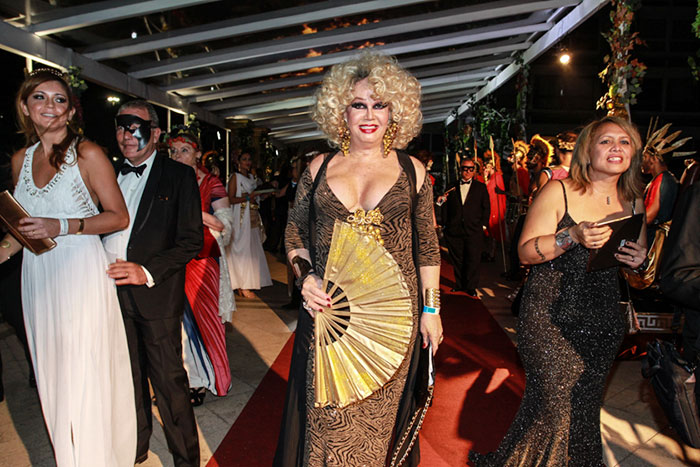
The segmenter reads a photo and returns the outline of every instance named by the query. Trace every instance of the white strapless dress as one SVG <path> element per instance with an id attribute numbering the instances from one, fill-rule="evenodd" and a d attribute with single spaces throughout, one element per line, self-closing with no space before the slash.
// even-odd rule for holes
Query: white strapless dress
<path id="1" fill-rule="evenodd" d="M 132 375 L 125 331 L 114 283 L 106 274 L 107 260 L 99 235 L 68 235 L 55 238 L 57 247 L 38 256 L 25 249 L 22 270 L 22 298 L 28 342 L 32 357 L 42 409 L 58 466 L 133 466 L 136 450 L 136 417 Z M 34 183 L 31 168 L 36 144 L 27 150 L 15 192 L 15 197 L 33 217 L 82 218 L 95 216 L 98 212 L 81 177 L 73 145 L 68 151 L 66 163 L 47 185 L 39 190 Z"/>

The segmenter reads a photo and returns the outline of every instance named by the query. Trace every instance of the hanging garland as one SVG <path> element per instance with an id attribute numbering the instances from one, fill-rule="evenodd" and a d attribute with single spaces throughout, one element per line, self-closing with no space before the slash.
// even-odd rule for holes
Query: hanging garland
<path id="1" fill-rule="evenodd" d="M 632 32 L 631 29 L 634 13 L 641 5 L 641 0 L 612 0 L 613 10 L 610 14 L 612 26 L 609 32 L 602 34 L 609 44 L 612 53 L 604 57 L 605 69 L 598 75 L 608 88 L 608 90 L 597 103 L 596 108 L 605 109 L 611 114 L 628 116 L 629 106 L 637 102 L 637 97 L 641 92 L 641 83 L 647 69 L 646 65 L 636 59 L 630 59 L 634 46 L 645 44 L 638 36 L 639 32 Z"/>
<path id="2" fill-rule="evenodd" d="M 695 81 L 700 82 L 700 67 L 693 56 L 688 56 L 688 63 L 691 69 L 691 73 Z M 699 0 L 695 20 L 692 24 L 692 30 L 694 34 L 697 38 L 700 38 L 700 0 Z M 700 62 L 700 50 L 696 51 L 696 56 Z"/>
<path id="3" fill-rule="evenodd" d="M 527 110 L 528 100 L 528 96 L 530 89 L 530 67 L 529 63 L 525 66 L 522 51 L 515 56 L 515 63 L 520 66 L 520 71 L 517 77 L 515 85 L 516 93 L 516 107 L 515 116 L 516 122 L 519 128 L 519 133 L 517 137 L 526 139 Z"/>
<path id="4" fill-rule="evenodd" d="M 70 66 L 64 76 L 68 84 L 71 88 L 72 96 L 72 104 L 76 111 L 74 119 L 77 124 L 79 133 L 82 134 L 84 125 L 83 110 L 80 99 L 82 94 L 88 87 L 85 81 L 80 77 L 81 69 L 80 67 Z"/>

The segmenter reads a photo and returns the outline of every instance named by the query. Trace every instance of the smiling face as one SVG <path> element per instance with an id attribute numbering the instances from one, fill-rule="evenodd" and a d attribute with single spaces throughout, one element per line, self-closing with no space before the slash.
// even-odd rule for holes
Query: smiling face
<path id="1" fill-rule="evenodd" d="M 170 143 L 170 154 L 171 158 L 179 162 L 192 167 L 192 168 L 196 168 L 198 161 L 201 156 L 201 152 L 197 150 L 189 143 L 182 141 L 174 141 Z"/>
<path id="2" fill-rule="evenodd" d="M 591 163 L 590 170 L 599 172 L 603 174 L 618 175 L 624 173 L 630 166 L 631 161 L 635 151 L 632 142 L 632 138 L 619 126 L 614 123 L 609 122 L 600 126 L 597 130 L 593 138 L 590 151 L 590 159 Z"/>
<path id="3" fill-rule="evenodd" d="M 377 100 L 372 97 L 374 93 L 367 78 L 357 82 L 353 89 L 353 94 L 354 98 L 345 111 L 345 117 L 350 133 L 351 149 L 353 146 L 362 148 L 371 147 L 377 147 L 381 148 L 382 140 L 387 128 L 390 117 L 390 110 L 388 104 Z"/>
<path id="4" fill-rule="evenodd" d="M 42 134 L 48 131 L 60 129 L 64 129 L 73 116 L 75 111 L 70 102 L 66 88 L 63 84 L 55 80 L 49 80 L 41 83 L 35 87 L 21 104 L 23 114 L 30 119 L 38 134 Z"/>
<path id="5" fill-rule="evenodd" d="M 140 141 L 136 130 L 141 126 L 141 123 L 134 122 L 129 124 L 128 129 L 118 125 L 116 129 L 116 137 L 118 145 L 123 155 L 127 159 L 135 166 L 139 165 L 149 157 L 154 151 L 161 132 L 160 128 L 151 128 L 149 138 L 145 141 Z M 146 109 L 138 107 L 131 108 L 127 107 L 122 110 L 118 115 L 131 115 L 139 118 L 146 122 L 150 122 L 150 117 Z"/>

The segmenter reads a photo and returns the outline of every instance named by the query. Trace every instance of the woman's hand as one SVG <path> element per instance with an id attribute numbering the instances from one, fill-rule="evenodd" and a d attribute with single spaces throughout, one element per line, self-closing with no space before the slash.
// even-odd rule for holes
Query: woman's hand
<path id="1" fill-rule="evenodd" d="M 38 239 L 53 238 L 58 236 L 60 232 L 60 223 L 58 219 L 50 218 L 29 217 L 20 219 L 18 229 L 19 231 L 28 238 L 33 239 Z"/>
<path id="2" fill-rule="evenodd" d="M 443 331 L 441 319 L 439 314 L 422 313 L 420 321 L 420 330 L 423 340 L 423 348 L 427 347 L 428 343 L 432 344 L 433 356 L 436 352 L 443 339 Z"/>
<path id="3" fill-rule="evenodd" d="M 647 258 L 647 253 L 646 248 L 636 242 L 626 241 L 623 245 L 619 247 L 618 251 L 615 255 L 616 259 L 617 259 L 631 269 L 635 269 L 641 266 Z"/>
<path id="4" fill-rule="evenodd" d="M 582 221 L 575 226 L 569 229 L 569 233 L 574 241 L 589 249 L 597 249 L 603 246 L 609 239 L 612 234 L 612 229 L 608 226 L 596 226 L 595 222 Z"/>
<path id="5" fill-rule="evenodd" d="M 304 307 L 311 316 L 314 317 L 316 312 L 322 312 L 324 307 L 331 307 L 331 297 L 322 290 L 323 282 L 320 277 L 312 273 L 305 278 L 301 291 Z"/>
<path id="6" fill-rule="evenodd" d="M 224 230 L 224 224 L 218 219 L 213 215 L 206 212 L 202 212 L 203 225 L 215 231 L 220 232 Z"/>

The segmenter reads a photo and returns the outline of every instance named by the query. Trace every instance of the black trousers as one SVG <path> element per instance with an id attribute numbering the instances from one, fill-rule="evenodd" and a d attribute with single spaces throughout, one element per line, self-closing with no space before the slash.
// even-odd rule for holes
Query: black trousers
<path id="1" fill-rule="evenodd" d="M 461 236 L 457 236 L 445 235 L 445 240 L 452 265 L 455 273 L 456 289 L 461 290 L 475 290 L 478 284 L 478 276 L 483 248 L 484 240 L 482 231 L 477 233 Z"/>
<path id="2" fill-rule="evenodd" d="M 178 317 L 156 320 L 145 320 L 133 313 L 122 309 L 129 348 L 135 394 L 138 433 L 137 446 L 137 458 L 148 453 L 150 436 L 152 432 L 152 419 L 151 400 L 148 382 L 149 378 L 154 392 L 166 439 L 176 466 L 189 466 L 198 467 L 200 462 L 197 427 L 194 414 L 190 401 L 188 377 L 183 366 L 181 336 L 182 317 Z"/>

